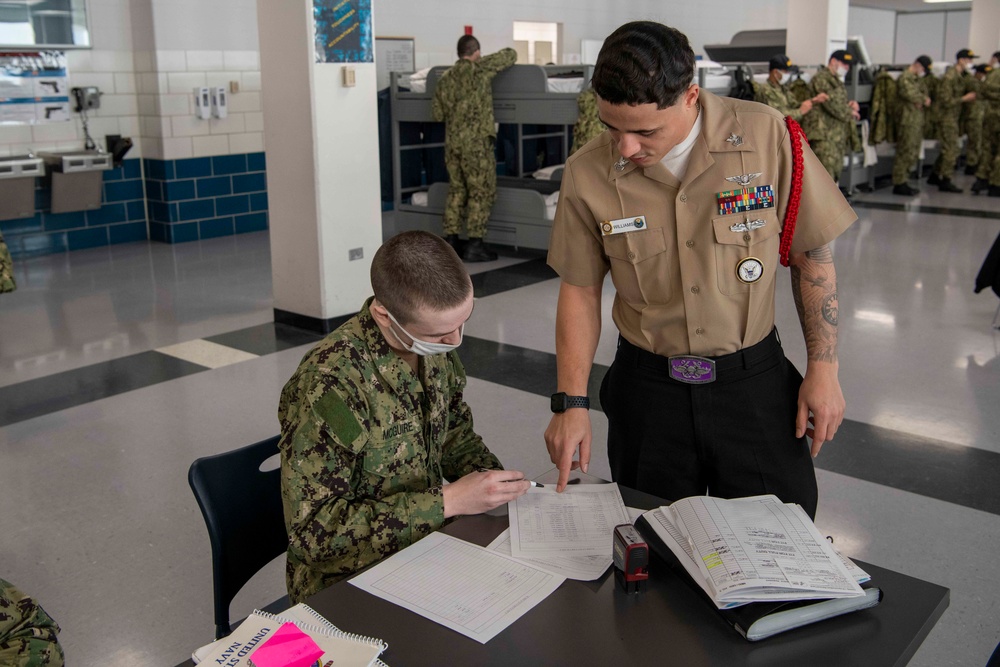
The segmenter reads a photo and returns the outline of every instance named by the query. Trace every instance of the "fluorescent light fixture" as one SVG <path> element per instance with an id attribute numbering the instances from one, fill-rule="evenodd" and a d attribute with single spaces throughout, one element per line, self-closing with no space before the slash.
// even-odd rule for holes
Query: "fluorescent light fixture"
<path id="1" fill-rule="evenodd" d="M 923 0 L 924 3 L 952 3 L 963 2 L 967 0 Z"/>

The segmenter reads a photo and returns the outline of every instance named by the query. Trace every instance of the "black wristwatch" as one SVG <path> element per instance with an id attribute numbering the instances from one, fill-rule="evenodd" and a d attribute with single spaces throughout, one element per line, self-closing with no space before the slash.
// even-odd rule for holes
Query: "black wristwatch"
<path id="1" fill-rule="evenodd" d="M 590 405 L 588 396 L 570 396 L 563 392 L 558 392 L 551 395 L 551 411 L 554 413 L 562 413 L 571 408 L 580 408 L 589 409 Z"/>

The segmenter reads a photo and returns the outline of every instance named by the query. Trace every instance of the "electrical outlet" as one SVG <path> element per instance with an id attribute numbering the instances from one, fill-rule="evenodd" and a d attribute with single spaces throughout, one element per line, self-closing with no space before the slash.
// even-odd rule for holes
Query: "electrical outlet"
<path id="1" fill-rule="evenodd" d="M 343 83 L 344 87 L 352 87 L 356 86 L 356 72 L 354 66 L 344 66 L 342 69 Z"/>
<path id="2" fill-rule="evenodd" d="M 349 261 L 359 260 L 363 258 L 363 248 L 356 248 L 352 249 L 349 249 Z"/>
<path id="3" fill-rule="evenodd" d="M 229 91 L 231 94 L 240 93 L 240 82 L 236 80 L 231 80 L 229 83 Z"/>

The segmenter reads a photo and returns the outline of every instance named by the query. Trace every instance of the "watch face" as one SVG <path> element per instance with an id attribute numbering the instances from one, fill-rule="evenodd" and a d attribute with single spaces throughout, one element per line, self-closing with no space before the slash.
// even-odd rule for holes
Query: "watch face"
<path id="1" fill-rule="evenodd" d="M 763 276 L 763 265 L 759 259 L 752 257 L 748 257 L 739 262 L 736 269 L 739 280 L 748 284 L 757 282 Z"/>
<path id="2" fill-rule="evenodd" d="M 566 411 L 566 394 L 563 392 L 559 392 L 552 395 L 550 403 L 551 411 L 555 413 L 560 413 Z"/>

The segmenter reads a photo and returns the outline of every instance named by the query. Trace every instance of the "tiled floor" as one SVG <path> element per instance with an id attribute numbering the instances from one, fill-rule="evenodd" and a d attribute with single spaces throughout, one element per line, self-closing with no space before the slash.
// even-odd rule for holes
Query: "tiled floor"
<path id="1" fill-rule="evenodd" d="M 268 234 L 259 233 L 180 245 L 132 244 L 18 262 L 19 292 L 0 297 L 0 575 L 35 594 L 60 624 L 70 664 L 174 665 L 211 637 L 211 569 L 207 533 L 185 477 L 191 460 L 276 434 L 277 393 L 315 337 L 271 323 Z M 989 326 L 998 303 L 993 293 L 972 294 L 972 279 L 1000 227 L 998 199 L 937 193 L 926 187 L 920 196 L 907 201 L 882 190 L 854 197 L 861 219 L 835 245 L 841 308 L 841 377 L 848 404 L 846 424 L 817 460 L 821 497 L 817 523 L 845 553 L 951 587 L 951 606 L 911 663 L 923 667 L 982 666 L 1000 638 L 1000 580 L 990 574 L 1000 532 L 1000 333 Z M 554 386 L 554 313 L 558 282 L 537 255 L 524 253 L 474 267 L 478 304 L 461 351 L 470 377 L 467 394 L 480 432 L 507 465 L 535 477 L 551 468 L 541 437 L 549 418 L 547 396 Z M 235 617 L 284 593 L 280 558 L 242 592 L 233 609 Z M 805 356 L 786 276 L 779 281 L 778 325 L 789 356 L 800 366 Z M 595 450 L 592 472 L 606 477 L 605 419 L 594 410 Z M 596 363 L 611 364 L 615 341 L 608 285 L 604 328 Z"/>

